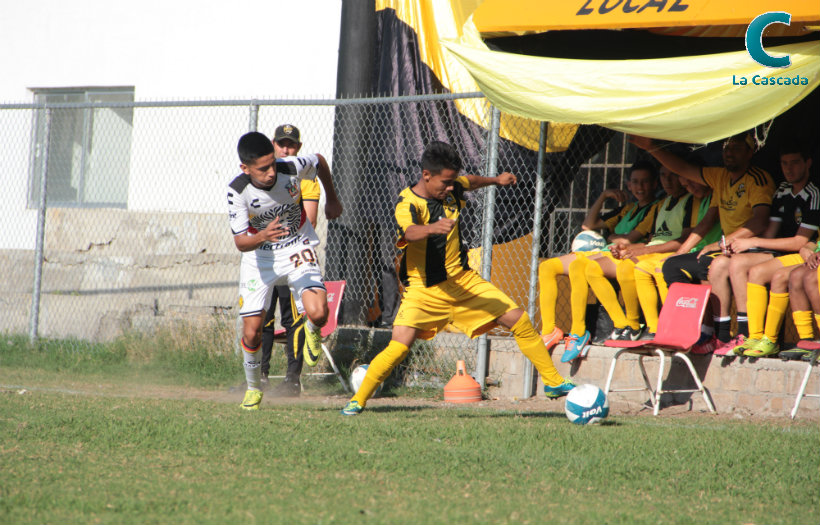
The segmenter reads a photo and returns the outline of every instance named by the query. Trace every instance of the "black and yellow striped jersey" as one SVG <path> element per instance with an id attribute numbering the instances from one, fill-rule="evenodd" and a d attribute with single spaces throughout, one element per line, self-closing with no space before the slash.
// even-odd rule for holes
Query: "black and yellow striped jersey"
<path id="1" fill-rule="evenodd" d="M 416 286 L 429 287 L 444 281 L 469 268 L 466 248 L 463 244 L 460 229 L 460 212 L 466 203 L 464 193 L 469 187 L 469 182 L 465 176 L 459 176 L 454 180 L 453 189 L 444 200 L 423 198 L 415 193 L 411 187 L 406 188 L 400 193 L 395 212 L 398 228 L 398 237 L 397 246 L 403 250 L 400 268 L 400 279 L 405 286 Z M 408 242 L 405 237 L 406 230 L 412 225 L 425 225 L 438 221 L 441 217 L 456 220 L 454 228 L 446 235 L 433 235 L 418 241 Z"/>

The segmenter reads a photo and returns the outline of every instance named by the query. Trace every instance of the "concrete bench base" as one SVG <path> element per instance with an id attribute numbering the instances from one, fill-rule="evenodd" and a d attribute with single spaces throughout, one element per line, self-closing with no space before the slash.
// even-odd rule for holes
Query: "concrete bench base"
<path id="1" fill-rule="evenodd" d="M 724 358 L 692 355 L 691 359 L 712 399 L 718 414 L 732 414 L 738 417 L 760 417 L 789 418 L 807 363 L 798 361 L 786 362 L 776 358 L 751 360 L 744 358 Z M 524 398 L 523 384 L 525 357 L 511 345 L 493 345 L 490 357 L 489 379 L 496 385 L 488 388 L 489 395 L 501 399 Z M 604 388 L 612 357 L 617 349 L 592 345 L 586 358 L 573 363 L 561 363 L 560 358 L 563 353 L 563 345 L 558 345 L 553 351 L 552 357 L 560 373 L 579 384 L 591 383 Z M 701 394 L 663 395 L 661 414 L 682 412 L 709 413 Z M 613 379 L 613 387 L 630 386 L 640 387 L 644 384 L 640 372 L 637 356 L 631 355 L 620 358 Z M 649 397 L 647 392 L 615 392 L 610 395 L 610 407 L 617 412 L 635 413 L 647 409 Z M 667 371 L 665 381 L 672 385 L 685 387 L 693 384 L 685 365 L 680 359 L 672 359 L 671 372 Z M 820 398 L 809 397 L 802 400 L 797 418 L 820 419 Z M 820 371 L 814 371 L 805 392 L 816 394 L 820 392 Z M 650 381 L 654 383 L 659 359 L 645 360 Z M 535 394 L 543 398 L 543 385 L 539 377 Z"/>

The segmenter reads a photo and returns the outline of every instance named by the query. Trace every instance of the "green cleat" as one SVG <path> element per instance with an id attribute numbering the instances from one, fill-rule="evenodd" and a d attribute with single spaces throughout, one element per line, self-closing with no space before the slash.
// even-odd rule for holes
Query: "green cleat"
<path id="1" fill-rule="evenodd" d="M 772 341 L 764 335 L 753 348 L 743 351 L 743 356 L 756 358 L 769 356 L 777 354 L 780 351 L 779 346 L 776 342 Z"/>
<path id="2" fill-rule="evenodd" d="M 560 385 L 552 387 L 545 385 L 544 390 L 546 397 L 552 399 L 557 399 L 568 394 L 571 390 L 577 386 L 574 382 L 566 378 Z"/>
<path id="3" fill-rule="evenodd" d="M 795 360 L 799 361 L 805 356 L 811 356 L 812 352 L 811 350 L 807 350 L 795 347 L 788 350 L 783 351 L 778 354 L 780 358 L 785 361 L 791 360 Z"/>
<path id="4" fill-rule="evenodd" d="M 365 409 L 356 400 L 350 400 L 341 411 L 341 414 L 347 416 L 353 416 L 358 415 Z"/>
<path id="5" fill-rule="evenodd" d="M 241 408 L 245 410 L 259 410 L 259 409 L 263 395 L 263 392 L 259 390 L 247 390 L 242 403 Z"/>
<path id="6" fill-rule="evenodd" d="M 756 339 L 748 338 L 741 341 L 741 343 L 737 345 L 732 349 L 731 353 L 738 356 L 743 355 L 747 355 L 746 352 L 754 350 L 757 346 L 757 345 L 761 343 L 762 339 Z"/>

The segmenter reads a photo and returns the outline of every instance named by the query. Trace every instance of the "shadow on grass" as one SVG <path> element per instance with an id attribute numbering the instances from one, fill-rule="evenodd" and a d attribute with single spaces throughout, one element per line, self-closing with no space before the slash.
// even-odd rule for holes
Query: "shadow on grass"
<path id="1" fill-rule="evenodd" d="M 420 412 L 428 410 L 437 409 L 437 407 L 430 405 L 423 405 L 421 406 L 383 406 L 367 407 L 365 410 L 366 413 L 401 413 Z M 331 407 L 322 407 L 317 410 L 324 412 L 325 411 L 337 412 L 342 409 L 343 404 L 337 408 Z"/>
<path id="2" fill-rule="evenodd" d="M 553 412 L 516 412 L 510 411 L 508 412 L 499 412 L 491 414 L 464 414 L 458 416 L 460 417 L 496 418 L 567 418 L 563 413 Z"/>
<path id="3" fill-rule="evenodd" d="M 457 417 L 462 418 L 538 418 L 561 419 L 566 419 L 566 415 L 559 412 L 499 412 L 490 414 L 476 413 L 470 413 L 458 414 Z M 621 423 L 610 419 L 606 419 L 591 426 L 621 426 Z"/>

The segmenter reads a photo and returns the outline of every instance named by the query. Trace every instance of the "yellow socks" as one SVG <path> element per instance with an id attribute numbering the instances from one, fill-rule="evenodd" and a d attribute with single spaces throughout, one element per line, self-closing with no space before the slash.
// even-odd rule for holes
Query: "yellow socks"
<path id="1" fill-rule="evenodd" d="M 604 276 L 602 268 L 594 260 L 587 265 L 585 274 L 587 281 L 600 302 L 609 314 L 613 322 L 614 328 L 625 328 L 628 324 L 627 319 L 621 307 L 614 289 L 607 278 Z M 632 328 L 638 328 L 637 325 Z"/>
<path id="2" fill-rule="evenodd" d="M 596 266 L 598 265 L 585 257 L 579 256 L 569 264 L 569 276 L 571 288 L 570 298 L 572 319 L 571 324 L 570 333 L 578 335 L 583 335 L 586 330 L 585 319 L 589 287 L 585 275 L 585 270 L 587 266 L 591 264 Z"/>
<path id="3" fill-rule="evenodd" d="M 623 301 L 628 325 L 634 328 L 640 327 L 640 309 L 639 300 L 634 272 L 635 267 L 635 263 L 628 259 L 624 260 L 620 260 L 617 266 L 616 274 L 621 290 L 621 294 Z"/>
<path id="4" fill-rule="evenodd" d="M 370 363 L 365 377 L 359 389 L 354 395 L 351 400 L 356 400 L 363 408 L 379 386 L 389 375 L 393 368 L 401 362 L 406 357 L 409 352 L 409 348 L 405 345 L 396 341 L 391 340 L 387 347 L 378 354 Z"/>
<path id="5" fill-rule="evenodd" d="M 557 299 L 557 276 L 564 274 L 563 264 L 559 258 L 551 258 L 540 263 L 538 268 L 539 278 L 539 302 L 542 321 L 542 332 L 546 334 L 551 332 L 555 327 L 555 314 Z"/>
<path id="6" fill-rule="evenodd" d="M 641 263 L 639 262 L 634 273 L 635 284 L 641 308 L 643 311 L 647 326 L 648 331 L 656 334 L 659 320 L 658 294 L 656 290 L 655 282 L 652 274 L 645 271 L 641 268 Z"/>
<path id="7" fill-rule="evenodd" d="M 749 337 L 751 339 L 760 339 L 764 334 L 764 324 L 769 296 L 769 294 L 765 286 L 749 282 L 747 284 L 747 310 Z"/>
<path id="8" fill-rule="evenodd" d="M 543 342 L 536 332 L 527 313 L 525 311 L 519 319 L 511 329 L 517 344 L 522 352 L 533 364 L 538 371 L 544 384 L 550 386 L 559 386 L 564 380 L 555 367 L 551 358 Z M 368 370 L 368 377 L 370 373 Z"/>
<path id="9" fill-rule="evenodd" d="M 814 340 L 813 320 L 813 312 L 809 310 L 807 311 L 792 311 L 792 317 L 800 340 Z M 815 317 L 820 317 L 820 316 L 814 316 Z"/>
<path id="10" fill-rule="evenodd" d="M 789 304 L 789 293 L 783 293 L 771 292 L 769 298 L 769 302 L 766 315 L 764 334 L 770 340 L 776 342 L 778 338 L 784 317 Z M 747 302 L 748 307 L 751 308 L 751 303 Z"/>

